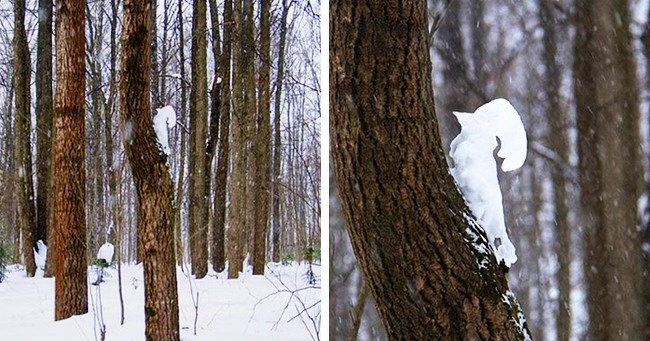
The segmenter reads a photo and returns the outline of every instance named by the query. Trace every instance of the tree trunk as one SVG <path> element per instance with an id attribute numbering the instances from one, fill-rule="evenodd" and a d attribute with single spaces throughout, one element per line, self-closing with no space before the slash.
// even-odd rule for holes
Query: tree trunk
<path id="1" fill-rule="evenodd" d="M 22 251 L 27 277 L 34 277 L 36 270 L 33 249 L 36 245 L 35 241 L 36 223 L 35 219 L 34 194 L 32 175 L 31 140 L 31 100 L 30 89 L 31 69 L 30 56 L 25 27 L 25 0 L 15 0 L 14 5 L 14 66 L 16 93 L 15 98 L 16 132 L 15 154 L 18 174 L 17 178 L 18 200 L 18 217 L 22 238 Z"/>
<path id="2" fill-rule="evenodd" d="M 205 196 L 205 177 L 210 175 L 205 173 L 206 161 L 207 116 L 208 112 L 207 93 L 207 85 L 206 0 L 193 0 L 192 38 L 191 76 L 190 107 L 190 146 L 189 179 L 190 187 L 189 194 L 190 198 L 189 231 L 191 262 L 192 273 L 198 278 L 203 278 L 207 272 L 207 240 L 208 222 L 205 220 L 208 200 Z"/>
<path id="3" fill-rule="evenodd" d="M 233 185 L 228 233 L 228 257 L 229 263 L 228 278 L 237 278 L 239 273 L 243 270 L 242 264 L 246 245 L 246 180 L 245 158 L 246 148 L 246 138 L 245 111 L 243 91 L 243 72 L 244 68 L 242 60 L 242 0 L 234 0 L 232 21 L 234 22 L 232 35 L 235 42 L 233 46 L 234 51 L 233 62 L 233 139 L 234 149 Z"/>
<path id="4" fill-rule="evenodd" d="M 574 88 L 577 115 L 579 168 L 581 189 L 582 223 L 584 227 L 586 292 L 589 318 L 589 335 L 591 340 L 640 340 L 644 338 L 642 331 L 646 313 L 642 305 L 642 294 L 643 272 L 641 252 L 632 252 L 628 250 L 641 250 L 641 236 L 637 229 L 638 223 L 636 205 L 642 189 L 641 142 L 639 131 L 639 93 L 636 81 L 636 71 L 632 49 L 632 37 L 629 31 L 630 15 L 627 0 L 579 0 L 577 4 L 577 22 L 574 50 Z"/>
<path id="5" fill-rule="evenodd" d="M 50 174 L 51 170 L 52 127 L 53 118 L 52 77 L 52 0 L 39 0 L 39 17 L 37 47 L 36 94 L 37 132 L 37 190 L 36 203 L 37 221 L 36 240 L 40 239 L 49 244 L 48 237 L 50 233 L 49 229 L 49 201 L 51 182 Z"/>
<path id="6" fill-rule="evenodd" d="M 253 258 L 253 275 L 263 275 L 266 262 L 266 235 L 269 217 L 269 196 L 270 158 L 271 152 L 270 145 L 271 141 L 270 134 L 270 65 L 271 61 L 270 54 L 270 0 L 261 0 L 260 19 L 260 64 L 258 90 L 259 96 L 259 103 L 257 113 L 257 126 L 255 160 L 256 165 L 255 172 L 254 202 L 255 212 Z"/>
<path id="7" fill-rule="evenodd" d="M 214 203 L 214 216 L 212 222 L 212 253 L 211 253 L 213 269 L 218 272 L 224 271 L 225 265 L 225 229 L 227 180 L 229 167 L 230 132 L 231 86 L 232 28 L 232 0 L 225 0 L 224 5 L 224 19 L 223 52 L 220 58 L 220 73 L 223 79 L 222 84 L 222 97 L 219 118 L 220 119 L 219 126 L 219 148 L 217 164 L 217 171 L 215 175 L 215 184 L 216 189 Z"/>
<path id="8" fill-rule="evenodd" d="M 562 168 L 555 165 L 550 167 L 553 186 L 553 202 L 555 207 L 553 221 L 556 236 L 555 249 L 558 263 L 557 278 L 559 296 L 556 318 L 556 340 L 561 341 L 568 341 L 571 336 L 571 272 L 570 268 L 571 262 L 571 232 L 569 222 L 569 212 L 567 188 L 567 182 Z M 569 157 L 568 153 L 569 143 L 566 135 L 567 121 L 560 102 L 560 93 L 562 72 L 557 61 L 557 40 L 554 26 L 556 22 L 551 2 L 547 0 L 539 0 L 539 11 L 540 21 L 544 30 L 543 43 L 544 48 L 543 57 L 546 70 L 545 74 L 544 91 L 546 96 L 548 121 L 550 127 L 548 139 L 550 149 L 555 151 L 563 164 L 568 164 Z"/>
<path id="9" fill-rule="evenodd" d="M 281 169 L 282 152 L 280 122 L 281 122 L 281 97 L 284 79 L 285 57 L 285 50 L 287 31 L 287 27 L 288 11 L 292 2 L 286 3 L 290 0 L 282 0 L 283 6 L 280 27 L 280 36 L 278 50 L 278 69 L 276 79 L 276 86 L 274 106 L 274 124 L 273 157 L 272 202 L 272 234 L 271 238 L 272 244 L 272 261 L 279 262 L 281 258 L 280 233 L 280 193 Z"/>
<path id="10" fill-rule="evenodd" d="M 481 253 L 481 248 L 490 249 L 484 230 L 475 223 L 449 172 L 442 150 L 435 117 L 428 43 L 426 3 L 421 1 L 362 1 L 356 4 L 346 1 L 332 1 L 330 5 L 332 17 L 341 19 L 332 21 L 330 47 L 330 94 L 331 112 L 330 119 L 333 163 L 344 214 L 356 255 L 390 339 L 419 340 L 429 339 L 464 340 L 520 340 L 529 335 L 515 296 L 509 291 L 506 275 L 508 269 L 497 263 L 493 252 Z"/>
<path id="11" fill-rule="evenodd" d="M 85 0 L 58 0 L 56 6 L 56 55 L 56 75 L 57 83 L 54 112 L 55 118 L 55 132 L 53 144 L 53 227 L 55 251 L 55 320 L 65 319 L 73 315 L 88 313 L 87 286 L 86 230 L 85 211 L 85 170 L 84 166 L 85 154 L 84 142 L 85 136 L 84 100 L 85 88 L 85 36 L 78 32 L 84 32 Z"/>
<path id="12" fill-rule="evenodd" d="M 124 27 L 122 35 L 122 76 L 120 80 L 120 109 L 123 124 L 131 127 L 131 133 L 126 135 L 124 142 L 133 176 L 138 198 L 138 242 L 143 259 L 145 294 L 145 340 L 175 341 L 179 340 L 179 325 L 178 298 L 173 235 L 173 214 L 172 209 L 173 195 L 172 184 L 167 164 L 167 157 L 158 147 L 152 121 L 150 99 L 151 27 L 151 16 L 154 15 L 151 3 L 134 0 L 124 0 Z"/>
<path id="13" fill-rule="evenodd" d="M 175 220 L 174 235 L 176 255 L 177 261 L 179 265 L 184 262 L 184 251 L 181 214 L 184 194 L 183 191 L 185 179 L 186 141 L 186 134 L 181 132 L 180 151 L 179 174 L 177 182 L 177 199 L 175 203 Z M 180 121 L 186 121 L 186 85 L 185 78 L 186 74 L 185 69 L 185 57 L 184 50 L 185 42 L 184 35 L 183 4 L 183 0 L 179 0 L 178 4 L 179 38 L 179 64 L 181 80 L 180 83 L 180 106 L 179 104 Z"/>

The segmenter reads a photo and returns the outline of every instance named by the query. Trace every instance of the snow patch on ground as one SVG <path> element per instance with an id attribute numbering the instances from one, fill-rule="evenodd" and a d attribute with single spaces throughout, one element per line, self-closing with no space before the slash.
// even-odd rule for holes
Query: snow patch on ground
<path id="1" fill-rule="evenodd" d="M 450 155 L 454 159 L 455 166 L 451 171 L 480 226 L 484 228 L 490 242 L 496 253 L 498 262 L 503 260 L 508 267 L 517 260 L 515 248 L 508 236 L 505 225 L 502 202 L 502 195 L 497 176 L 496 162 L 493 156 L 493 152 L 498 145 L 496 140 L 500 141 L 500 147 L 497 155 L 504 160 L 501 167 L 503 171 L 510 171 L 520 168 L 524 163 L 527 152 L 527 141 L 525 129 L 518 113 L 507 100 L 499 98 L 481 106 L 473 113 L 454 112 L 462 128 L 461 133 L 452 141 Z"/>

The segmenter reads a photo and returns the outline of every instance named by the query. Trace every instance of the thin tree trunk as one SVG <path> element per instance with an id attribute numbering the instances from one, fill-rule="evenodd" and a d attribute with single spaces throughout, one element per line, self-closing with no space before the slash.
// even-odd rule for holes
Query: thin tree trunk
<path id="1" fill-rule="evenodd" d="M 49 244 L 48 237 L 50 233 L 49 214 L 49 201 L 51 182 L 50 174 L 51 170 L 52 129 L 53 115 L 52 80 L 52 15 L 53 7 L 52 0 L 39 0 L 39 16 L 37 46 L 36 95 L 37 131 L 37 192 L 36 201 L 37 223 L 36 240 L 40 239 Z"/>
<path id="2" fill-rule="evenodd" d="M 124 141 L 137 193 L 138 205 L 138 242 L 143 259 L 145 294 L 145 336 L 147 340 L 160 341 L 179 341 L 179 321 L 178 298 L 173 236 L 173 214 L 172 210 L 173 196 L 172 183 L 167 164 L 167 157 L 158 147 L 152 121 L 150 99 L 151 27 L 151 18 L 154 14 L 150 3 L 134 0 L 125 0 L 124 5 L 124 26 L 122 34 L 122 76 L 120 80 L 120 110 L 123 124 L 131 125 L 131 133 L 126 136 Z"/>
<path id="3" fill-rule="evenodd" d="M 450 173 L 441 148 L 434 107 L 429 53 L 426 3 L 421 1 L 362 1 L 354 4 L 348 1 L 332 1 L 330 5 L 332 17 L 342 19 L 331 22 L 330 87 L 330 120 L 333 163 L 344 214 L 356 255 L 390 339 L 417 340 L 433 339 L 454 340 L 523 340 L 528 333 L 517 301 L 508 288 L 506 267 L 498 264 L 493 252 L 483 253 L 481 249 L 489 249 L 484 230 L 476 225 Z"/>
<path id="4" fill-rule="evenodd" d="M 258 85 L 259 101 L 257 113 L 257 126 L 255 160 L 257 165 L 255 169 L 254 205 L 255 209 L 253 263 L 253 274 L 263 275 L 266 262 L 266 235 L 269 217 L 269 196 L 271 143 L 270 128 L 270 65 L 271 61 L 270 54 L 270 0 L 260 0 L 260 60 L 259 81 Z"/>
<path id="5" fill-rule="evenodd" d="M 184 195 L 183 191 L 183 187 L 185 180 L 186 139 L 186 134 L 180 131 L 181 136 L 180 149 L 180 157 L 179 174 L 177 182 L 177 187 L 176 194 L 177 199 L 175 203 L 175 218 L 174 237 L 177 262 L 180 264 L 184 261 L 184 252 L 181 215 L 183 199 Z M 179 111 L 180 120 L 184 121 L 186 117 L 186 106 L 187 100 L 185 79 L 186 75 L 185 68 L 185 57 L 184 50 L 185 42 L 184 35 L 183 4 L 183 0 L 178 0 L 178 7 L 179 35 L 179 54 L 180 74 L 181 78 L 180 85 L 181 90 Z"/>
<path id="6" fill-rule="evenodd" d="M 276 79 L 276 87 L 274 105 L 274 117 L 273 128 L 274 132 L 273 145 L 272 204 L 272 234 L 271 238 L 272 246 L 272 258 L 273 262 L 279 262 L 281 258 L 280 235 L 281 226 L 280 225 L 280 198 L 281 164 L 282 156 L 281 133 L 280 125 L 281 119 L 281 109 L 282 91 L 284 79 L 285 57 L 285 50 L 287 31 L 288 12 L 293 1 L 287 0 L 282 0 L 283 5 L 280 26 L 280 34 L 278 50 L 278 69 Z"/>
<path id="7" fill-rule="evenodd" d="M 58 0 L 56 6 L 57 13 L 56 30 L 56 73 L 57 83 L 54 113 L 55 134 L 53 144 L 53 188 L 54 198 L 53 227 L 55 251 L 55 320 L 65 319 L 73 315 L 88 313 L 87 286 L 86 230 L 85 210 L 85 149 L 84 145 L 85 133 L 84 115 L 85 67 L 84 59 L 85 47 L 85 36 L 77 32 L 84 32 L 85 0 Z"/>
<path id="8" fill-rule="evenodd" d="M 208 112 L 207 93 L 207 80 L 206 7 L 206 0 L 193 0 L 192 38 L 192 70 L 190 98 L 190 145 L 189 178 L 190 188 L 189 192 L 190 200 L 189 227 L 190 237 L 191 271 L 198 278 L 203 278 L 207 272 L 207 241 L 208 223 L 205 218 L 207 217 L 206 213 L 208 200 L 205 196 L 205 178 L 210 175 L 205 173 L 206 161 L 207 116 Z"/>
<path id="9" fill-rule="evenodd" d="M 35 239 L 36 226 L 34 200 L 34 191 L 32 177 L 31 136 L 31 100 L 30 89 L 31 69 L 30 56 L 25 27 L 25 0 L 15 0 L 14 5 L 14 66 L 16 94 L 15 99 L 16 131 L 15 155 L 18 174 L 17 178 L 18 202 L 18 217 L 22 238 L 22 251 L 27 277 L 34 277 L 36 270 L 33 248 L 36 246 Z"/>

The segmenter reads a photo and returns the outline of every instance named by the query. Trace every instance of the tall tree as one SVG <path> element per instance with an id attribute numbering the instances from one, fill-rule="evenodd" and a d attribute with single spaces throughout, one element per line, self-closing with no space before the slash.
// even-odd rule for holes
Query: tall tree
<path id="1" fill-rule="evenodd" d="M 122 36 L 122 76 L 120 80 L 120 109 L 123 125 L 130 127 L 130 133 L 125 136 L 124 144 L 128 157 L 137 193 L 138 203 L 138 242 L 143 259 L 145 294 L 145 332 L 146 340 L 162 341 L 179 341 L 178 298 L 174 251 L 172 202 L 173 198 L 172 183 L 167 164 L 167 156 L 159 149 L 151 115 L 150 93 L 151 33 L 151 20 L 150 16 L 154 15 L 150 1 L 124 0 L 124 26 Z"/>
<path id="2" fill-rule="evenodd" d="M 52 22 L 53 5 L 52 0 L 39 0 L 37 50 L 36 75 L 36 100 L 37 128 L 36 132 L 37 142 L 37 188 L 36 203 L 37 221 L 36 239 L 40 239 L 46 242 L 49 234 L 49 201 L 51 183 L 50 170 L 51 160 L 53 111 L 52 76 Z"/>
<path id="3" fill-rule="evenodd" d="M 272 260 L 279 263 L 281 255 L 280 234 L 281 225 L 280 227 L 280 188 L 282 155 L 281 132 L 280 126 L 281 120 L 281 104 L 285 65 L 285 51 L 287 32 L 288 15 L 292 0 L 282 0 L 282 12 L 280 22 L 280 33 L 278 49 L 278 69 L 275 84 L 274 115 L 273 128 L 273 155 L 272 178 L 272 231 L 271 235 L 272 251 Z"/>
<path id="4" fill-rule="evenodd" d="M 18 221 L 22 237 L 22 250 L 26 272 L 28 277 L 34 276 L 36 270 L 33 249 L 36 245 L 34 235 L 36 231 L 35 218 L 34 196 L 31 149 L 31 81 L 31 71 L 30 56 L 25 27 L 25 15 L 26 7 L 25 0 L 15 0 L 14 5 L 14 39 L 13 43 L 14 51 L 15 95 L 16 134 L 15 153 L 18 176 L 16 176 L 18 193 Z"/>
<path id="5" fill-rule="evenodd" d="M 340 20 L 331 21 L 330 60 L 330 119 L 333 165 L 344 214 L 354 249 L 388 335 L 392 339 L 470 339 L 521 340 L 528 334 L 518 303 L 509 290 L 506 278 L 507 269 L 497 264 L 493 253 L 481 254 L 479 248 L 489 248 L 484 230 L 469 219 L 471 215 L 449 172 L 441 147 L 434 108 L 428 40 L 426 3 L 421 1 L 371 1 L 334 1 L 330 2 L 331 16 Z M 477 266 L 484 261 L 485 267 Z"/>
<path id="6" fill-rule="evenodd" d="M 244 76 L 242 33 L 242 0 L 233 0 L 233 7 L 232 18 L 233 26 L 232 35 L 234 43 L 232 46 L 233 50 L 233 89 L 232 93 L 233 111 L 233 148 L 232 152 L 234 160 L 232 180 L 233 186 L 231 197 L 231 208 L 227 234 L 228 244 L 228 257 L 229 263 L 228 278 L 236 278 L 243 269 L 242 263 L 244 259 L 247 227 L 246 222 L 246 188 L 247 182 L 245 165 L 246 155 L 246 117 L 243 92 L 244 86 L 243 82 Z"/>
<path id="7" fill-rule="evenodd" d="M 589 320 L 589 335 L 592 340 L 644 339 L 642 331 L 646 313 L 641 301 L 643 277 L 642 256 L 641 251 L 641 237 L 638 231 L 637 202 L 643 187 L 639 126 L 639 91 L 636 82 L 636 71 L 632 45 L 628 0 L 580 0 L 576 3 L 577 11 L 576 32 L 574 50 L 574 91 L 577 115 L 579 168 L 581 192 L 580 197 L 583 211 L 581 217 L 584 228 L 586 289 Z M 614 168 L 608 165 L 621 165 Z"/>
<path id="8" fill-rule="evenodd" d="M 217 94 L 213 92 L 213 107 L 219 102 L 221 107 L 212 109 L 218 109 L 219 127 L 218 141 L 219 147 L 217 161 L 217 170 L 214 176 L 216 190 L 213 205 L 213 218 L 211 224 L 211 258 L 213 269 L 219 273 L 225 269 L 225 226 L 227 181 L 229 166 L 230 133 L 231 85 L 232 27 L 232 0 L 225 0 L 224 5 L 223 36 L 223 47 L 219 57 L 220 62 L 218 66 L 217 75 L 223 78 L 220 88 L 221 94 L 216 98 Z M 215 9 L 213 16 L 217 15 L 216 4 L 210 7 Z"/>
<path id="9" fill-rule="evenodd" d="M 260 0 L 260 59 L 258 87 L 259 99 L 257 114 L 257 126 L 255 160 L 256 166 L 255 170 L 254 205 L 255 211 L 254 234 L 253 263 L 253 274 L 263 274 L 266 262 L 266 237 L 269 219 L 269 196 L 271 144 L 270 131 L 270 66 L 271 62 L 270 53 L 270 0 Z"/>
<path id="10" fill-rule="evenodd" d="M 208 105 L 207 94 L 207 42 L 206 38 L 207 28 L 207 13 L 206 0 L 194 0 L 193 4 L 191 69 L 190 112 L 190 130 L 189 189 L 190 203 L 189 222 L 191 265 L 192 273 L 198 278 L 203 278 L 207 272 L 207 243 L 208 221 L 206 220 L 209 200 L 205 195 L 205 178 L 210 176 L 205 173 L 206 165 L 206 149 Z"/>
<path id="11" fill-rule="evenodd" d="M 553 164 L 551 168 L 553 188 L 554 215 L 553 222 L 555 226 L 556 240 L 555 248 L 558 261 L 557 280 L 559 293 L 556 318 L 556 339 L 560 341 L 568 341 L 571 336 L 571 272 L 570 268 L 571 258 L 571 231 L 569 223 L 569 210 L 566 175 L 563 168 Z M 558 48 L 555 26 L 555 14 L 550 0 L 539 0 L 539 18 L 544 32 L 543 41 L 543 57 L 545 68 L 544 92 L 546 97 L 548 120 L 550 127 L 548 139 L 549 145 L 558 156 L 559 160 L 562 164 L 568 164 L 568 151 L 569 145 L 566 133 L 567 120 L 560 102 L 561 79 L 562 75 L 560 66 L 557 60 Z"/>
<path id="12" fill-rule="evenodd" d="M 85 170 L 84 166 L 85 152 L 84 144 L 85 138 L 84 112 L 85 72 L 84 54 L 85 50 L 85 35 L 80 33 L 85 31 L 85 0 L 61 0 L 56 2 L 56 76 L 57 80 L 54 111 L 53 170 L 53 227 L 55 251 L 55 320 L 61 320 L 71 316 L 88 313 L 87 285 L 86 234 L 85 207 Z"/>

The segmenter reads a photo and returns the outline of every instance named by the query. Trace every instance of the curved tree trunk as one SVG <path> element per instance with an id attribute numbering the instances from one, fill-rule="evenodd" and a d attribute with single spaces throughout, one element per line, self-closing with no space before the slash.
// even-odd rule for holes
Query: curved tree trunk
<path id="1" fill-rule="evenodd" d="M 53 222 L 55 266 L 55 320 L 65 319 L 73 315 L 88 313 L 85 202 L 85 129 L 84 91 L 85 87 L 85 36 L 78 32 L 84 32 L 85 0 L 59 0 L 56 5 L 56 50 L 57 54 L 56 65 L 56 75 L 57 83 L 54 112 L 55 116 L 55 125 L 53 147 Z"/>
<path id="2" fill-rule="evenodd" d="M 138 242 L 143 259 L 145 294 L 145 332 L 146 340 L 159 341 L 179 341 L 179 327 L 178 298 L 173 233 L 173 188 L 167 164 L 167 156 L 158 148 L 151 115 L 149 66 L 151 49 L 151 26 L 150 16 L 153 15 L 150 1 L 126 0 L 124 4 L 124 26 L 122 38 L 122 76 L 120 80 L 120 110 L 123 124 L 126 128 L 125 145 L 137 192 Z"/>
<path id="3" fill-rule="evenodd" d="M 330 120 L 333 163 L 344 214 L 358 261 L 377 305 L 378 312 L 390 339 L 417 340 L 434 339 L 455 340 L 522 340 L 528 335 L 522 313 L 514 296 L 509 290 L 506 278 L 507 268 L 498 265 L 493 252 L 483 253 L 479 250 L 490 249 L 483 229 L 476 225 L 449 171 L 442 151 L 434 109 L 430 60 L 427 42 L 427 9 L 424 1 L 360 1 L 354 5 L 348 1 L 330 1 L 331 16 L 330 39 Z"/>

